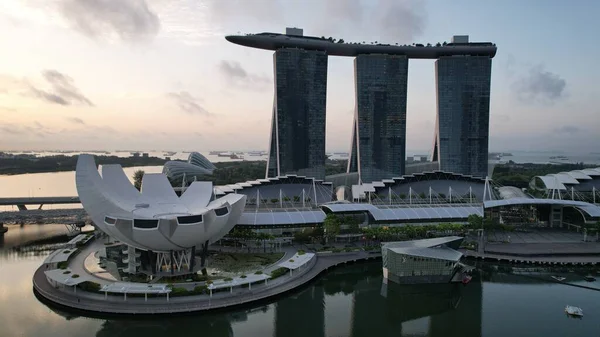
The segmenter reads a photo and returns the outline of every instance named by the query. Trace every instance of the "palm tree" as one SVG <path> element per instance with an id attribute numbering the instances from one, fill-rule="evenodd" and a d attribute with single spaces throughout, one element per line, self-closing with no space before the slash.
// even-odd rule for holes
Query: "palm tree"
<path id="1" fill-rule="evenodd" d="M 134 173 L 133 177 L 134 185 L 136 189 L 141 190 L 143 177 L 145 173 L 143 170 L 136 170 Z"/>

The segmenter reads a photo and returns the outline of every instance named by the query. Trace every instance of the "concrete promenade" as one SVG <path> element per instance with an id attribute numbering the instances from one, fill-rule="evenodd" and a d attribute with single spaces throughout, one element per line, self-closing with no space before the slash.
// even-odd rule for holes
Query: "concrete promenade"
<path id="1" fill-rule="evenodd" d="M 36 292 L 49 301 L 69 308 L 98 313 L 150 315 L 155 314 L 166 314 L 212 310 L 247 304 L 257 301 L 263 300 L 289 292 L 308 283 L 331 267 L 345 263 L 371 259 L 375 259 L 381 255 L 361 252 L 330 254 L 315 254 L 314 258 L 305 266 L 289 274 L 266 283 L 254 284 L 251 289 L 243 288 L 234 288 L 233 292 L 227 291 L 214 293 L 212 296 L 206 295 L 171 297 L 167 300 L 166 296 L 145 299 L 144 297 L 129 297 L 125 300 L 125 296 L 115 295 L 109 295 L 106 299 L 104 294 L 79 291 L 75 293 L 68 289 L 56 289 L 48 282 L 44 273 L 44 266 L 37 269 L 33 278 L 33 285 Z"/>

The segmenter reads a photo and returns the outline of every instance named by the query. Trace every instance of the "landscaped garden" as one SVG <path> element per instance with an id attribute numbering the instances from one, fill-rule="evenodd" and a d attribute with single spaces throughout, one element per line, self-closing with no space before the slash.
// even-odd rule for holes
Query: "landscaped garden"
<path id="1" fill-rule="evenodd" d="M 223 273 L 239 273 L 259 270 L 264 268 L 277 262 L 284 256 L 284 252 L 274 253 L 254 253 L 250 254 L 244 253 L 229 253 L 221 252 L 210 256 L 208 263 L 209 269 L 214 269 Z"/>

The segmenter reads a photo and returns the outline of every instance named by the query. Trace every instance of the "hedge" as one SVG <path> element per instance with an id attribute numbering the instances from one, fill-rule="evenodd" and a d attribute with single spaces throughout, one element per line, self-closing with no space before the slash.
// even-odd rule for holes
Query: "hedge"
<path id="1" fill-rule="evenodd" d="M 271 272 L 271 278 L 274 279 L 285 275 L 288 273 L 288 269 L 286 268 L 281 267 L 277 269 L 276 269 Z"/>

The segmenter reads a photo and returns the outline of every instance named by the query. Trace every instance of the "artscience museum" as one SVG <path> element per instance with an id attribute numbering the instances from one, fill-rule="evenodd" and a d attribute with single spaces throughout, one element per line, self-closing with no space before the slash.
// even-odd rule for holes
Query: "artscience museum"
<path id="1" fill-rule="evenodd" d="M 213 187 L 211 182 L 193 182 L 179 198 L 175 192 L 165 174 L 144 174 L 140 192 L 130 182 L 120 165 L 101 165 L 98 169 L 92 155 L 81 155 L 78 160 L 76 171 L 76 186 L 82 205 L 98 229 L 128 246 L 128 272 L 132 274 L 142 271 L 154 274 L 185 274 L 193 272 L 200 268 L 195 261 L 196 250 L 201 249 L 206 251 L 209 245 L 226 235 L 237 223 L 244 209 L 247 197 L 242 194 L 229 194 L 213 200 Z"/>

